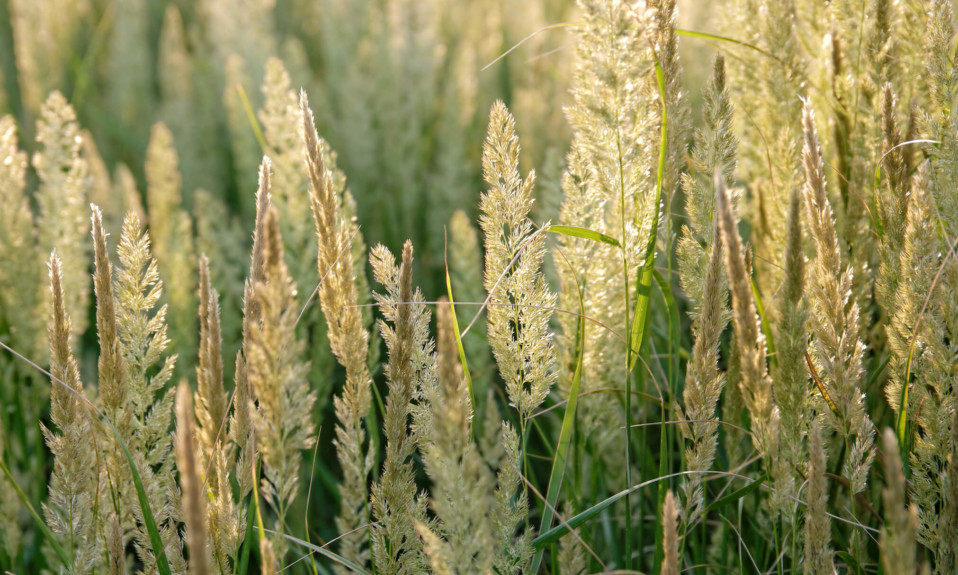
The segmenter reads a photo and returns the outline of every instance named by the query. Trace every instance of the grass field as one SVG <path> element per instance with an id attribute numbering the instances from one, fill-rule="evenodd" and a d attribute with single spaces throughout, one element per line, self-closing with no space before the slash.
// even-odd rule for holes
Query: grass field
<path id="1" fill-rule="evenodd" d="M 0 0 L 0 573 L 484 575 L 630 573 L 889 574 L 958 573 L 958 79 L 952 0 L 687 0 L 197 0 Z"/>

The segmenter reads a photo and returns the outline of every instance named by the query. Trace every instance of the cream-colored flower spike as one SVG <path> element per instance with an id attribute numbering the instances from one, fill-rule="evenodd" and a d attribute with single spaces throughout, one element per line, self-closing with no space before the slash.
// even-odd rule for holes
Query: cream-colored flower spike
<path id="1" fill-rule="evenodd" d="M 859 338 L 859 307 L 852 297 L 852 271 L 842 259 L 831 206 L 827 197 L 824 165 L 811 104 L 806 100 L 803 115 L 804 137 L 803 161 L 806 179 L 804 195 L 808 219 L 808 228 L 816 246 L 816 257 L 810 269 L 809 293 L 811 305 L 810 328 L 813 339 L 809 352 L 829 396 L 831 427 L 844 436 L 850 446 L 843 472 L 854 494 L 865 490 L 869 470 L 873 457 L 874 427 L 866 411 L 862 377 L 863 369 L 864 344 Z"/>
<path id="2" fill-rule="evenodd" d="M 488 133 L 483 152 L 483 173 L 489 188 L 482 196 L 480 224 L 485 234 L 486 257 L 484 282 L 490 301 L 488 312 L 488 336 L 511 402 L 524 422 L 542 402 L 556 380 L 556 356 L 549 324 L 556 298 L 546 285 L 541 270 L 545 250 L 543 233 L 534 231 L 528 217 L 533 201 L 534 172 L 522 180 L 519 171 L 519 145 L 513 117 L 501 101 L 497 101 L 491 109 Z"/>

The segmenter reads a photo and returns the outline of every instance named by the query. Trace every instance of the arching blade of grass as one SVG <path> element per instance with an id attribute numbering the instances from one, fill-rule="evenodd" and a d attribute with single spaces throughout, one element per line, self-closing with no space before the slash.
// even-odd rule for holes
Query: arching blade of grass
<path id="1" fill-rule="evenodd" d="M 56 553 L 63 563 L 72 571 L 72 559 L 60 545 L 48 527 L 45 522 L 32 505 L 26 495 L 18 485 L 4 461 L 0 458 L 0 469 L 13 487 L 21 501 L 27 509 L 42 532 L 44 536 L 50 543 Z"/>
<path id="2" fill-rule="evenodd" d="M 614 504 L 625 497 L 641 489 L 665 480 L 693 473 L 687 471 L 654 478 L 643 482 L 621 491 L 609 497 L 554 527 L 542 533 L 531 542 L 533 548 L 537 550 L 549 545 L 570 531 L 590 521 Z M 713 471 L 702 471 L 701 473 L 717 473 Z M 729 474 L 736 477 L 743 477 L 739 475 Z"/>
<path id="3" fill-rule="evenodd" d="M 123 451 L 128 463 L 143 516 L 143 521 L 148 534 L 156 561 L 156 568 L 160 575 L 171 575 L 171 569 L 166 556 L 164 546 L 157 527 L 143 483 L 128 447 L 120 436 L 119 431 L 110 423 L 112 429 L 117 440 Z"/>
<path id="4" fill-rule="evenodd" d="M 569 397 L 564 414 L 558 442 L 556 449 L 549 481 L 546 499 L 546 503 L 539 531 L 551 528 L 565 471 L 574 425 L 580 384 L 583 366 L 585 341 L 585 313 L 581 287 L 578 291 L 579 313 L 576 335 L 576 365 L 569 391 Z M 537 573 L 544 553 L 544 547 L 536 551 L 529 573 Z"/>
<path id="5" fill-rule="evenodd" d="M 657 168 L 653 218 L 651 223 L 644 263 L 636 289 L 637 297 L 631 323 L 631 350 L 628 368 L 631 373 L 637 361 L 642 344 L 648 315 L 653 277 L 656 248 L 657 234 L 660 219 L 659 208 L 661 201 L 666 156 L 667 130 L 667 107 L 665 101 L 665 88 L 663 72 L 657 59 L 654 65 L 660 100 L 662 105 L 662 117 L 660 135 L 658 164 Z"/>
<path id="6" fill-rule="evenodd" d="M 767 471 L 755 480 L 741 488 L 709 504 L 705 509 L 703 513 L 703 517 L 707 515 L 710 511 L 716 510 L 728 504 L 736 501 L 757 490 L 769 477 Z"/>
<path id="7" fill-rule="evenodd" d="M 287 540 L 326 557 L 335 562 L 353 571 L 362 575 L 371 575 L 367 571 L 360 566 L 337 554 L 324 548 L 283 533 L 282 537 Z"/>
<path id="8" fill-rule="evenodd" d="M 589 229 L 574 226 L 558 225 L 553 225 L 548 227 L 548 231 L 568 236 L 581 238 L 596 241 L 621 248 L 621 243 L 617 240 L 605 234 Z"/>

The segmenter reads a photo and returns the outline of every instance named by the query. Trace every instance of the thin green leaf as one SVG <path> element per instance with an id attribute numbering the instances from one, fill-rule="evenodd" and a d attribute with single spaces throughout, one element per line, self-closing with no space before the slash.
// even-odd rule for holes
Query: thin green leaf
<path id="1" fill-rule="evenodd" d="M 849 569 L 849 571 L 858 575 L 864 575 L 864 570 L 856 559 L 850 554 L 844 551 L 837 551 L 835 554 L 838 558 L 846 564 Z"/>
<path id="2" fill-rule="evenodd" d="M 776 366 L 777 364 L 773 334 L 765 309 L 760 292 L 754 278 L 750 278 L 750 282 L 754 299 L 756 306 L 756 310 L 759 316 L 761 328 L 766 340 L 767 355 L 772 366 Z"/>
<path id="3" fill-rule="evenodd" d="M 32 517 L 63 563 L 67 566 L 68 570 L 72 571 L 73 567 L 72 559 L 60 545 L 42 518 L 31 504 L 28 498 L 18 485 L 4 461 L 0 458 L 0 469 L 14 488 L 21 501 L 28 510 Z"/>
<path id="4" fill-rule="evenodd" d="M 631 333 L 631 352 L 628 368 L 631 373 L 637 361 L 642 344 L 648 315 L 654 267 L 655 251 L 661 199 L 666 155 L 667 131 L 667 107 L 665 103 L 665 86 L 663 72 L 657 59 L 654 65 L 660 100 L 662 105 L 662 117 L 660 135 L 658 164 L 657 169 L 653 219 L 651 224 L 644 264 L 636 289 L 637 297 L 632 318 Z"/>
<path id="5" fill-rule="evenodd" d="M 466 382 L 468 390 L 470 406 L 474 412 L 476 408 L 473 383 L 463 345 L 455 308 L 455 302 L 451 285 L 451 281 L 447 264 L 445 270 L 445 276 L 447 293 L 458 353 Z M 472 423 L 472 419 L 470 419 L 470 439 L 474 438 L 474 433 Z"/>
<path id="6" fill-rule="evenodd" d="M 621 248 L 621 243 L 616 239 L 602 233 L 589 229 L 574 226 L 558 225 L 553 225 L 548 227 L 548 231 L 568 236 L 582 238 L 604 243 Z"/>
<path id="7" fill-rule="evenodd" d="M 619 492 L 609 497 L 554 527 L 542 533 L 532 541 L 531 545 L 537 550 L 544 548 L 572 530 L 588 522 L 620 500 L 643 488 L 674 477 L 689 473 L 688 472 L 670 474 L 662 477 L 657 477 L 635 485 Z"/>
<path id="8" fill-rule="evenodd" d="M 714 34 L 682 29 L 676 29 L 676 34 L 680 36 L 693 37 L 703 39 L 714 40 L 733 44 L 753 50 L 777 61 L 781 62 L 781 59 L 759 47 L 744 41 L 734 39 Z"/>
<path id="9" fill-rule="evenodd" d="M 709 504 L 704 511 L 706 515 L 710 512 L 718 509 L 728 504 L 736 501 L 757 490 L 764 482 L 768 480 L 768 474 L 764 473 L 760 477 L 737 490 Z"/>
<path id="10" fill-rule="evenodd" d="M 239 563 L 235 573 L 238 575 L 247 575 L 253 536 L 253 530 L 254 514 L 250 503 L 247 507 L 247 521 L 245 533 L 239 557 Z"/>
<path id="11" fill-rule="evenodd" d="M 254 132 L 254 134 L 261 149 L 262 153 L 267 154 L 269 149 L 260 125 L 256 117 L 251 104 L 245 90 L 241 84 L 237 83 L 235 87 L 239 95 L 248 120 Z"/>
<path id="12" fill-rule="evenodd" d="M 563 480 L 575 421 L 575 417 L 584 358 L 585 313 L 581 287 L 577 291 L 579 306 L 579 315 L 576 334 L 576 365 L 569 391 L 569 397 L 564 414 L 558 443 L 556 449 L 549 481 L 545 507 L 540 527 L 540 531 L 549 529 L 552 525 L 554 514 Z M 544 548 L 539 548 L 536 553 L 529 573 L 537 573 L 544 553 Z"/>
<path id="13" fill-rule="evenodd" d="M 123 451 L 129 466 L 143 517 L 143 522 L 147 530 L 156 561 L 156 567 L 160 575 L 171 575 L 171 569 L 166 556 L 163 542 L 159 534 L 158 528 L 141 478 L 128 447 L 120 436 L 119 431 L 110 423 L 115 436 Z"/>
<path id="14" fill-rule="evenodd" d="M 357 573 L 364 575 L 371 575 L 367 571 L 360 566 L 337 554 L 324 548 L 286 534 L 282 534 L 283 538 L 291 542 L 324 556 L 337 563 Z M 260 535 L 265 537 L 265 534 Z"/>

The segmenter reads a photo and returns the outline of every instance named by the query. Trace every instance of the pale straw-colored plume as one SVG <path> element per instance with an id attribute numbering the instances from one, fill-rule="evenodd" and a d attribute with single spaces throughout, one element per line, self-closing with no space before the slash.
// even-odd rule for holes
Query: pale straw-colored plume
<path id="1" fill-rule="evenodd" d="M 722 235 L 715 233 L 712 241 L 700 311 L 697 317 L 696 334 L 692 352 L 692 358 L 687 368 L 685 386 L 683 394 L 685 418 L 693 423 L 688 424 L 686 436 L 690 441 L 684 453 L 687 470 L 692 472 L 684 481 L 682 488 L 685 495 L 684 522 L 691 524 L 697 520 L 704 507 L 704 497 L 701 472 L 711 469 L 715 457 L 718 441 L 718 429 L 716 408 L 725 384 L 725 377 L 718 367 L 720 337 L 726 322 L 723 316 L 727 288 L 722 283 L 723 252 Z"/>
<path id="2" fill-rule="evenodd" d="M 303 360 L 304 344 L 296 335 L 296 321 L 300 310 L 296 289 L 285 263 L 283 246 L 275 208 L 269 207 L 263 229 L 263 260 L 262 277 L 252 285 L 252 295 L 260 314 L 259 321 L 251 326 L 248 345 L 244 349 L 250 392 L 250 409 L 257 450 L 263 461 L 263 478 L 260 491 L 277 513 L 277 535 L 272 539 L 276 558 L 282 562 L 287 544 L 281 535 L 285 532 L 287 511 L 297 496 L 302 450 L 310 448 L 315 440 L 312 410 L 316 398 L 307 381 L 308 363 Z M 269 194 L 267 174 L 270 168 L 268 159 L 264 159 L 261 169 L 261 194 Z"/>
<path id="3" fill-rule="evenodd" d="M 147 205 L 149 216 L 149 227 L 155 256 L 167 289 L 166 300 L 169 305 L 171 338 L 179 355 L 187 365 L 195 364 L 196 342 L 195 315 L 196 305 L 196 278 L 192 220 L 184 208 L 181 193 L 182 182 L 179 170 L 179 159 L 170 130 L 162 122 L 152 126 L 145 165 L 147 185 Z"/>
<path id="4" fill-rule="evenodd" d="M 780 320 L 774 335 L 776 343 L 776 365 L 772 371 L 774 382 L 774 394 L 781 418 L 780 429 L 780 452 L 773 462 L 773 474 L 775 486 L 772 502 L 774 511 L 784 513 L 783 518 L 794 527 L 795 514 L 785 510 L 796 510 L 794 501 L 803 478 L 797 471 L 805 460 L 804 441 L 810 420 L 809 375 L 805 357 L 807 346 L 807 335 L 805 326 L 807 311 L 804 295 L 805 269 L 805 259 L 802 244 L 803 239 L 801 218 L 802 210 L 801 196 L 796 188 L 792 194 L 788 217 L 786 250 L 784 255 L 785 279 L 779 300 Z"/>
<path id="5" fill-rule="evenodd" d="M 704 272 L 708 267 L 712 242 L 716 236 L 714 223 L 716 215 L 714 181 L 716 171 L 720 172 L 726 187 L 730 189 L 736 162 L 737 140 L 733 132 L 732 121 L 733 110 L 726 81 L 725 58 L 719 53 L 713 64 L 713 73 L 703 94 L 704 105 L 703 114 L 704 125 L 696 131 L 695 141 L 690 160 L 690 171 L 681 176 L 682 189 L 686 198 L 685 208 L 688 215 L 688 223 L 682 226 L 682 236 L 677 243 L 676 252 L 681 286 L 692 305 L 690 315 L 695 322 L 704 307 L 705 291 L 708 281 Z M 725 293 L 727 281 L 723 274 L 719 279 L 721 283 L 720 289 Z M 725 297 L 717 296 L 721 301 L 723 315 L 727 314 Z"/>
<path id="6" fill-rule="evenodd" d="M 681 569 L 679 554 L 678 527 L 678 521 L 679 511 L 675 497 L 670 489 L 666 494 L 663 506 L 662 517 L 663 515 L 663 551 L 664 555 L 662 567 L 660 573 L 663 575 L 678 575 Z"/>
<path id="7" fill-rule="evenodd" d="M 91 573 L 100 550 L 94 509 L 97 505 L 96 496 L 97 460 L 89 442 L 92 434 L 90 409 L 84 396 L 78 365 L 71 349 L 71 322 L 67 310 L 60 258 L 53 251 L 49 260 L 51 307 L 49 315 L 48 333 L 50 349 L 51 399 L 50 418 L 56 429 L 42 428 L 47 445 L 54 457 L 54 468 L 49 483 L 49 497 L 43 505 L 44 514 L 52 532 L 56 535 L 71 563 L 62 567 L 72 574 Z"/>
<path id="8" fill-rule="evenodd" d="M 228 440 L 226 428 L 229 397 L 223 386 L 223 368 L 219 294 L 211 285 L 209 263 L 205 255 L 199 259 L 199 292 L 200 346 L 196 371 L 197 385 L 195 400 L 197 458 L 206 473 L 205 482 L 210 502 L 208 507 L 210 540 L 216 573 L 225 573 L 229 571 L 228 557 L 233 555 L 238 541 L 242 515 L 240 509 L 234 505 L 230 474 L 236 463 L 234 450 Z"/>
<path id="9" fill-rule="evenodd" d="M 106 415 L 110 422 L 117 426 L 127 399 L 127 388 L 120 341 L 117 330 L 117 317 L 113 281 L 113 267 L 109 257 L 102 213 L 98 207 L 92 206 L 92 232 L 94 243 L 94 260 L 95 264 L 94 283 L 96 302 L 96 323 L 100 354 L 98 362 L 98 392 Z"/>
<path id="10" fill-rule="evenodd" d="M 384 425 L 386 452 L 380 480 L 373 485 L 371 495 L 374 517 L 378 524 L 373 528 L 372 557 L 377 569 L 386 574 L 415 573 L 425 568 L 425 558 L 410 518 L 425 522 L 425 501 L 417 497 L 414 470 L 409 459 L 415 451 L 415 439 L 410 432 L 408 421 L 413 408 L 412 400 L 423 388 L 437 386 L 437 368 L 433 342 L 429 337 L 429 314 L 420 291 L 412 286 L 413 247 L 408 240 L 404 245 L 401 263 L 397 266 L 394 256 L 382 245 L 375 246 L 369 257 L 376 280 L 385 287 L 385 293 L 374 294 L 385 319 L 380 321 L 379 326 L 388 351 L 388 361 L 384 368 L 388 389 L 385 408 Z"/>
<path id="11" fill-rule="evenodd" d="M 182 498 L 183 517 L 186 529 L 186 544 L 189 555 L 189 575 L 211 575 L 210 560 L 207 542 L 208 521 L 206 499 L 204 491 L 203 471 L 197 456 L 197 444 L 194 434 L 193 420 L 194 416 L 190 387 L 183 379 L 177 387 L 175 408 L 176 416 L 176 441 L 175 452 Z"/>
<path id="12" fill-rule="evenodd" d="M 529 505 L 527 491 L 523 488 L 520 452 L 520 440 L 513 427 L 508 422 L 502 422 L 499 434 L 499 443 L 504 450 L 499 466 L 495 496 L 494 520 L 495 554 L 493 564 L 494 572 L 504 575 L 519 575 L 527 567 L 533 556 L 533 549 L 531 543 L 533 534 L 530 528 L 522 527 L 528 519 Z"/>
<path id="13" fill-rule="evenodd" d="M 114 292 L 117 314 L 117 328 L 126 372 L 127 398 L 124 417 L 130 416 L 130 426 L 120 430 L 137 466 L 165 546 L 165 552 L 172 568 L 182 572 L 186 568 L 177 526 L 178 517 L 175 491 L 173 447 L 169 429 L 174 406 L 175 387 L 167 386 L 175 366 L 177 356 L 165 354 L 169 344 L 166 323 L 166 305 L 157 308 L 163 287 L 156 261 L 152 256 L 149 235 L 143 230 L 138 216 L 132 211 L 126 216 L 117 250 L 119 263 L 114 282 Z M 129 481 L 125 461 L 117 457 L 118 463 L 112 471 L 119 490 L 124 495 L 124 506 L 134 514 L 133 538 L 138 558 L 145 564 L 150 564 L 155 560 L 150 540 L 144 524 L 140 505 Z"/>
<path id="14" fill-rule="evenodd" d="M 3 264 L 0 268 L 0 315 L 9 326 L 10 345 L 31 357 L 42 358 L 48 353 L 44 335 L 42 319 L 47 313 L 36 313 L 46 290 L 36 289 L 41 283 L 40 262 L 43 258 L 38 249 L 34 218 L 26 192 L 27 154 L 18 149 L 18 131 L 14 116 L 0 117 L 0 202 L 5 207 L 0 212 L 0 260 Z"/>
<path id="15" fill-rule="evenodd" d="M 759 327 L 759 321 L 750 285 L 751 270 L 746 263 L 737 227 L 737 223 L 723 179 L 716 176 L 717 205 L 719 224 L 726 248 L 726 262 L 734 314 L 735 345 L 739 358 L 741 373 L 740 385 L 746 407 L 749 411 L 753 444 L 760 454 L 767 457 L 776 453 L 778 447 L 780 414 L 772 393 L 772 382 L 767 372 L 765 339 Z"/>
<path id="16" fill-rule="evenodd" d="M 371 404 L 373 383 L 367 363 L 370 335 L 364 327 L 362 314 L 357 306 L 362 275 L 355 272 L 364 269 L 348 248 L 354 225 L 345 215 L 340 198 L 336 192 L 333 173 L 326 166 L 325 144 L 318 136 L 306 96 L 302 92 L 300 100 L 304 125 L 305 155 L 311 186 L 311 203 L 318 239 L 318 270 L 321 277 L 326 277 L 320 285 L 319 300 L 328 325 L 330 345 L 335 356 L 346 371 L 346 383 L 341 395 L 334 398 L 337 422 L 335 442 L 340 463 L 344 471 L 343 481 L 340 486 L 341 506 L 336 525 L 341 533 L 356 532 L 343 538 L 339 548 L 344 557 L 361 564 L 368 562 L 369 552 L 363 545 L 365 530 L 358 529 L 369 521 L 367 478 L 372 469 L 375 455 L 367 453 L 365 420 Z"/>
<path id="17" fill-rule="evenodd" d="M 822 440 L 821 428 L 818 419 L 813 419 L 808 434 L 808 447 L 809 461 L 807 471 L 808 480 L 804 499 L 806 503 L 804 526 L 804 574 L 809 575 L 832 575 L 835 571 L 830 545 L 831 539 L 831 529 L 830 520 L 827 514 L 828 492 L 825 475 L 827 462 Z"/>
<path id="18" fill-rule="evenodd" d="M 543 234 L 535 232 L 527 217 L 532 204 L 532 190 L 536 179 L 532 172 L 524 180 L 519 173 L 519 145 L 513 117 L 501 101 L 496 101 L 490 113 L 489 130 L 483 153 L 483 173 L 489 189 L 482 195 L 480 224 L 485 234 L 486 253 L 484 282 L 491 304 L 487 311 L 489 342 L 499 366 L 510 402 L 518 410 L 522 429 L 534 409 L 542 403 L 556 379 L 556 356 L 549 324 L 556 298 L 546 285 L 541 269 L 545 252 Z"/>
<path id="19" fill-rule="evenodd" d="M 468 389 L 459 359 L 449 302 L 442 298 L 436 309 L 437 329 L 436 377 L 422 378 L 417 404 L 413 408 L 413 427 L 426 472 L 432 481 L 429 504 L 437 519 L 429 530 L 434 539 L 419 530 L 424 543 L 424 550 L 432 565 L 436 566 L 439 557 L 452 573 L 486 573 L 491 570 L 494 553 L 493 522 L 490 510 L 493 503 L 494 477 L 470 436 L 472 413 Z"/>
<path id="20" fill-rule="evenodd" d="M 803 160 L 806 180 L 803 193 L 808 216 L 808 228 L 816 247 L 816 257 L 810 269 L 809 294 L 810 305 L 809 330 L 813 337 L 809 352 L 828 397 L 824 400 L 830 404 L 826 419 L 830 426 L 843 437 L 848 451 L 842 474 L 850 483 L 853 494 L 865 489 L 869 469 L 874 456 L 873 447 L 874 427 L 865 409 L 862 379 L 864 344 L 859 338 L 860 329 L 859 306 L 852 297 L 852 271 L 842 259 L 834 218 L 826 192 L 825 169 L 814 121 L 814 114 L 810 102 L 806 101 L 803 114 L 804 140 Z"/>

